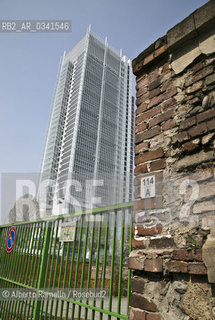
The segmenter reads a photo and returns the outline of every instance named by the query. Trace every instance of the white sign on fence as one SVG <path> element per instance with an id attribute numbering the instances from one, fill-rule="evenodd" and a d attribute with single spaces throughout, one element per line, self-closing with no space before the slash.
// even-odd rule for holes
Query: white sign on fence
<path id="1" fill-rule="evenodd" d="M 68 242 L 70 241 L 74 241 L 75 235 L 75 229 L 76 223 L 74 222 L 65 222 L 67 223 L 62 223 L 61 227 L 60 236 L 60 241 Z"/>

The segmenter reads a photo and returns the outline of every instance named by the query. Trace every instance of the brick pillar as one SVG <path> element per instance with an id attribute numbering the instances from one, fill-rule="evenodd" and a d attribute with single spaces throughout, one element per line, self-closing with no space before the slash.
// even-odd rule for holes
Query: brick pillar
<path id="1" fill-rule="evenodd" d="M 215 182 L 214 178 L 215 150 L 215 30 L 215 1 L 210 1 L 173 28 L 163 37 L 159 39 L 133 60 L 133 71 L 136 76 L 136 103 L 137 107 L 135 121 L 135 184 L 134 202 L 132 252 L 129 258 L 129 266 L 133 272 L 131 283 L 130 319 L 163 320 L 175 320 L 212 319 L 215 300 L 211 286 L 208 282 L 207 269 L 202 259 L 202 247 L 211 229 L 215 227 Z"/>

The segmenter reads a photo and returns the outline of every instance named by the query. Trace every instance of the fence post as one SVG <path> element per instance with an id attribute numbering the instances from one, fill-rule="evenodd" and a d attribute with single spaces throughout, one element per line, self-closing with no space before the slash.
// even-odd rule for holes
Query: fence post
<path id="1" fill-rule="evenodd" d="M 47 221 L 46 224 L 45 236 L 43 249 L 42 250 L 42 258 L 40 266 L 39 273 L 38 284 L 37 289 L 40 289 L 42 284 L 44 283 L 45 269 L 47 267 L 47 260 L 48 252 L 50 237 L 50 232 L 51 230 L 49 221 Z M 35 302 L 33 316 L 33 320 L 38 320 L 39 318 L 40 309 L 41 305 L 41 302 L 38 297 L 38 292 L 37 294 L 37 298 Z"/>

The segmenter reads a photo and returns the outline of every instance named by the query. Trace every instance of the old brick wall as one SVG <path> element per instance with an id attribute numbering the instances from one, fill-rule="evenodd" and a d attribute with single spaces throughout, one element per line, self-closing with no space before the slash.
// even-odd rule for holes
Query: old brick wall
<path id="1" fill-rule="evenodd" d="M 213 265 L 209 254 L 202 254 L 202 248 L 215 224 L 215 51 L 215 1 L 211 0 L 169 31 L 133 60 L 133 71 L 136 76 L 136 103 L 137 107 L 135 121 L 135 183 L 132 252 L 129 258 L 129 266 L 132 270 L 130 310 L 130 319 L 169 320 L 215 319 L 215 304 L 214 285 L 208 281 L 208 265 Z"/>

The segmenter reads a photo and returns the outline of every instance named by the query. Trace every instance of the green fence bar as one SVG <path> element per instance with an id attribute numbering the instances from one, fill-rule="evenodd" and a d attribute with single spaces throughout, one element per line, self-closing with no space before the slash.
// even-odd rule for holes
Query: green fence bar
<path id="1" fill-rule="evenodd" d="M 130 283 L 131 271 L 127 269 L 128 279 L 124 277 L 127 259 L 126 255 L 131 252 L 132 222 L 132 202 L 117 205 L 58 216 L 52 216 L 42 220 L 21 222 L 14 223 L 17 232 L 17 236 L 14 248 L 10 253 L 6 253 L 6 238 L 11 225 L 0 226 L 0 287 L 11 289 L 25 289 L 35 292 L 37 298 L 18 300 L 0 300 L 0 320 L 83 320 L 95 320 L 99 316 L 99 320 L 108 319 L 121 319 L 128 320 L 128 316 L 130 293 Z M 45 295 L 50 291 L 54 292 L 57 288 L 67 290 L 80 289 L 80 293 L 90 289 L 95 294 L 97 289 L 110 291 L 107 302 L 102 297 L 98 307 L 96 297 L 77 298 L 61 296 L 46 301 L 39 299 L 39 289 L 43 290 Z M 72 239 L 60 241 L 61 223 L 69 221 L 75 226 Z M 124 296 L 127 290 L 127 298 Z"/>

